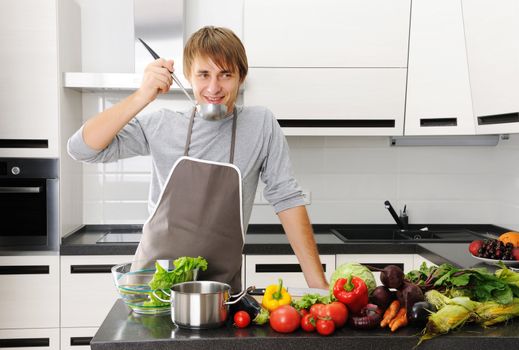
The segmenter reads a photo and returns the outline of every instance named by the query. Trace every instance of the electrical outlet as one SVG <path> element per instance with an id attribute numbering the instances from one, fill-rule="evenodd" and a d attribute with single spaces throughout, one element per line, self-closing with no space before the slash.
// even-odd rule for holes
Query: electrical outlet
<path id="1" fill-rule="evenodd" d="M 310 205 L 311 203 L 311 191 L 309 190 L 302 190 L 302 194 L 304 199 L 304 201 L 306 205 Z"/>

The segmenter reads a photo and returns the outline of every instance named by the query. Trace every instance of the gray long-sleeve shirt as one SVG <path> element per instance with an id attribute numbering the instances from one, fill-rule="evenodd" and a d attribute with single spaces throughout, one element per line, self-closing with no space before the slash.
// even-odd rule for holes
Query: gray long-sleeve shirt
<path id="1" fill-rule="evenodd" d="M 234 163 L 241 170 L 243 185 L 243 196 L 244 230 L 248 226 L 259 178 L 265 183 L 264 196 L 273 206 L 276 213 L 304 204 L 302 193 L 292 173 L 288 145 L 280 127 L 270 110 L 262 107 L 236 107 L 238 111 Z M 102 151 L 91 149 L 83 140 L 81 127 L 68 141 L 68 152 L 76 160 L 88 162 L 109 162 L 140 155 L 151 155 L 152 163 L 151 184 L 148 205 L 149 213 L 153 212 L 168 175 L 175 161 L 183 155 L 191 111 L 177 112 L 166 109 L 162 109 L 155 112 L 139 115 L 132 120 L 119 132 L 111 143 Z M 201 159 L 222 162 L 229 162 L 232 127 L 232 115 L 220 121 L 207 121 L 197 115 L 194 121 L 189 156 Z"/>

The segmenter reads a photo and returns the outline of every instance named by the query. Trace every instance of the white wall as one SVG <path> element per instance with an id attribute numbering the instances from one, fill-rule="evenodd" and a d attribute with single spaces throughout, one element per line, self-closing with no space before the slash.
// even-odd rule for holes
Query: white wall
<path id="1" fill-rule="evenodd" d="M 512 227 L 519 227 L 519 199 L 513 199 L 515 193 L 519 193 L 519 167 L 514 160 L 519 154 L 519 135 L 512 135 L 511 140 L 501 141 L 497 147 L 390 147 L 388 137 L 288 137 L 294 172 L 302 188 L 312 192 L 312 203 L 308 208 L 313 223 L 393 223 L 392 219 L 383 205 L 383 200 L 390 199 L 394 206 L 400 209 L 407 203 L 411 223 L 492 223 Z M 84 223 L 143 223 L 147 217 L 147 200 L 151 167 L 149 157 L 140 157 L 107 164 L 84 164 Z M 175 109 L 184 109 L 188 104 L 180 94 L 159 99 L 147 107 L 146 111 L 165 107 Z M 269 205 L 255 205 L 250 223 L 278 223 L 277 219 Z M 83 94 L 83 112 L 85 119 L 94 114 L 99 106 L 99 96 L 95 94 Z M 117 101 L 125 95 L 112 94 L 105 97 L 106 107 Z"/>

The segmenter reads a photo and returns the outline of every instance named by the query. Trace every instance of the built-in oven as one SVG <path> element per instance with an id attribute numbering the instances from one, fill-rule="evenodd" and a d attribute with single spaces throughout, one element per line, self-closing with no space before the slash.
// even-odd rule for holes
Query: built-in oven
<path id="1" fill-rule="evenodd" d="M 0 250 L 58 250 L 59 240 L 59 182 L 58 178 L 59 168 L 58 159 L 30 158 L 0 158 Z"/>

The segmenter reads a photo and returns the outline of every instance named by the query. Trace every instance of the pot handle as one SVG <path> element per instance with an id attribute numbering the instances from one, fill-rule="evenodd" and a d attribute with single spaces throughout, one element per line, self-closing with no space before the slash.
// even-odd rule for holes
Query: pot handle
<path id="1" fill-rule="evenodd" d="M 159 300 L 165 303 L 170 303 L 171 301 L 172 300 L 167 300 L 163 299 L 156 294 L 156 291 L 152 291 L 153 296 Z M 167 295 L 169 297 L 171 297 L 171 294 L 170 294 L 164 290 L 161 289 L 160 291 Z"/>
<path id="2" fill-rule="evenodd" d="M 237 303 L 240 300 L 249 292 L 255 290 L 255 286 L 249 286 L 248 288 L 235 295 L 232 295 L 229 297 L 233 298 L 237 297 L 238 298 L 234 300 L 229 302 L 224 302 L 224 305 L 229 305 Z"/>

